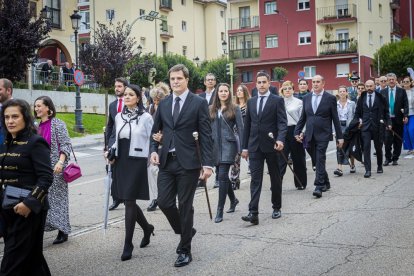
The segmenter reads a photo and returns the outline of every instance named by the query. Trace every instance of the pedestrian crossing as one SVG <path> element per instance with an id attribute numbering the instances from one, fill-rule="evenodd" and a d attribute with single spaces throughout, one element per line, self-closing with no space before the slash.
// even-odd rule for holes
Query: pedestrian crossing
<path id="1" fill-rule="evenodd" d="M 82 151 L 74 151 L 77 158 L 82 158 L 95 156 L 100 155 L 104 156 L 103 155 L 103 150 L 102 146 L 100 147 L 94 147 L 86 148 L 82 148 Z"/>

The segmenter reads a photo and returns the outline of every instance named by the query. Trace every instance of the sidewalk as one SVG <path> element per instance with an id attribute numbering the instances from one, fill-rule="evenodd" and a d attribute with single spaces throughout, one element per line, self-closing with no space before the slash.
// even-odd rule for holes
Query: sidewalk
<path id="1" fill-rule="evenodd" d="M 71 138 L 72 144 L 72 146 L 74 150 L 78 150 L 83 148 L 94 147 L 102 146 L 102 150 L 104 147 L 104 135 L 103 133 L 101 134 L 97 134 L 87 135 L 83 137 L 79 137 Z"/>

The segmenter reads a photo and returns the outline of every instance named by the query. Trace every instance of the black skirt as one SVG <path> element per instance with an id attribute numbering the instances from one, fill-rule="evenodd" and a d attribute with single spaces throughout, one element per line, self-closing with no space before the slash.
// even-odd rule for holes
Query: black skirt
<path id="1" fill-rule="evenodd" d="M 121 200 L 134 200 L 138 199 L 143 200 L 149 200 L 149 190 L 147 172 L 147 158 L 129 157 L 130 139 L 120 139 L 118 142 L 118 156 L 116 159 L 113 174 L 113 187 L 112 195 Z"/>

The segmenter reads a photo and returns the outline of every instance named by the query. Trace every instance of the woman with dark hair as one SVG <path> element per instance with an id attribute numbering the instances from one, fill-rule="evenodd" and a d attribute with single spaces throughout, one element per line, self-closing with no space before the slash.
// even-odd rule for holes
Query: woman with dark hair
<path id="1" fill-rule="evenodd" d="M 69 209 L 68 186 L 63 177 L 63 169 L 68 163 L 71 150 L 71 143 L 66 125 L 64 122 L 56 118 L 56 109 L 50 97 L 46 96 L 41 96 L 35 100 L 34 107 L 34 114 L 36 118 L 40 119 L 38 134 L 42 136 L 50 146 L 51 150 L 50 153 L 51 165 L 53 169 L 54 175 L 53 183 L 49 190 L 49 199 L 50 207 L 46 222 L 45 231 L 49 231 L 58 230 L 58 235 L 52 244 L 59 244 L 67 241 L 71 228 L 69 220 Z"/>
<path id="2" fill-rule="evenodd" d="M 299 99 L 302 100 L 304 96 L 308 94 L 310 92 L 308 88 L 308 84 L 306 79 L 299 79 L 298 84 L 298 92 L 295 92 L 293 95 L 294 97 Z"/>
<path id="3" fill-rule="evenodd" d="M 239 106 L 243 119 L 244 119 L 246 115 L 246 111 L 247 101 L 250 97 L 248 89 L 245 85 L 241 84 L 240 84 L 237 89 L 236 91 L 235 104 Z"/>
<path id="4" fill-rule="evenodd" d="M 4 143 L 0 145 L 0 180 L 3 185 L 2 194 L 1 216 L 5 222 L 6 228 L 4 235 L 4 254 L 2 259 L 0 275 L 51 275 L 43 253 L 43 238 L 48 206 L 47 193 L 53 181 L 53 174 L 50 164 L 50 149 L 48 143 L 37 133 L 29 105 L 26 101 L 18 99 L 10 99 L 3 104 L 1 112 L 1 121 L 6 139 Z M 6 196 L 14 191 L 23 195 L 17 202 Z"/>
<path id="5" fill-rule="evenodd" d="M 124 247 L 121 259 L 123 261 L 131 259 L 134 246 L 132 242 L 136 221 L 144 231 L 144 236 L 140 245 L 141 248 L 146 247 L 150 242 L 150 237 L 154 230 L 154 226 L 148 223 L 140 207 L 136 204 L 136 200 L 149 200 L 149 190 L 147 172 L 147 162 L 149 154 L 149 145 L 151 132 L 153 124 L 153 119 L 151 115 L 146 112 L 142 100 L 141 88 L 137 85 L 130 84 L 126 86 L 124 94 L 124 110 L 115 116 L 115 130 L 111 139 L 116 142 L 110 147 L 115 149 L 115 156 L 116 167 L 113 172 L 114 176 L 113 194 L 125 203 L 125 236 Z"/>
<path id="6" fill-rule="evenodd" d="M 231 202 L 230 208 L 226 213 L 230 213 L 235 211 L 236 206 L 239 202 L 233 191 L 229 177 L 229 170 L 231 165 L 234 164 L 237 154 L 241 154 L 241 148 L 240 148 L 243 129 L 243 121 L 240 108 L 233 103 L 232 96 L 229 85 L 225 83 L 221 83 L 217 87 L 214 97 L 213 103 L 210 107 L 210 115 L 212 131 L 212 135 L 214 144 L 213 149 L 214 163 L 218 168 L 219 192 L 219 197 L 216 217 L 214 222 L 219 223 L 223 221 L 223 211 L 227 195 L 228 195 Z"/>

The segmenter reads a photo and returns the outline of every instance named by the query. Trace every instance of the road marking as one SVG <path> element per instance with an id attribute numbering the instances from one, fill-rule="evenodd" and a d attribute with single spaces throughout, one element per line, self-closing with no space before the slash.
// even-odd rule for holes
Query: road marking
<path id="1" fill-rule="evenodd" d="M 410 159 L 414 158 L 414 155 L 408 155 L 403 158 L 405 159 Z"/>
<path id="2" fill-rule="evenodd" d="M 75 152 L 75 155 L 78 157 L 86 157 L 91 155 L 92 154 L 81 152 Z"/>
<path id="3" fill-rule="evenodd" d="M 100 178 L 92 180 L 82 182 L 70 185 L 68 186 L 72 188 L 75 187 L 82 186 L 88 184 L 90 184 L 96 182 L 102 181 L 106 178 L 105 177 L 101 177 L 103 178 Z"/>
<path id="4" fill-rule="evenodd" d="M 95 150 L 103 152 L 103 147 L 93 147 L 88 149 Z"/>

